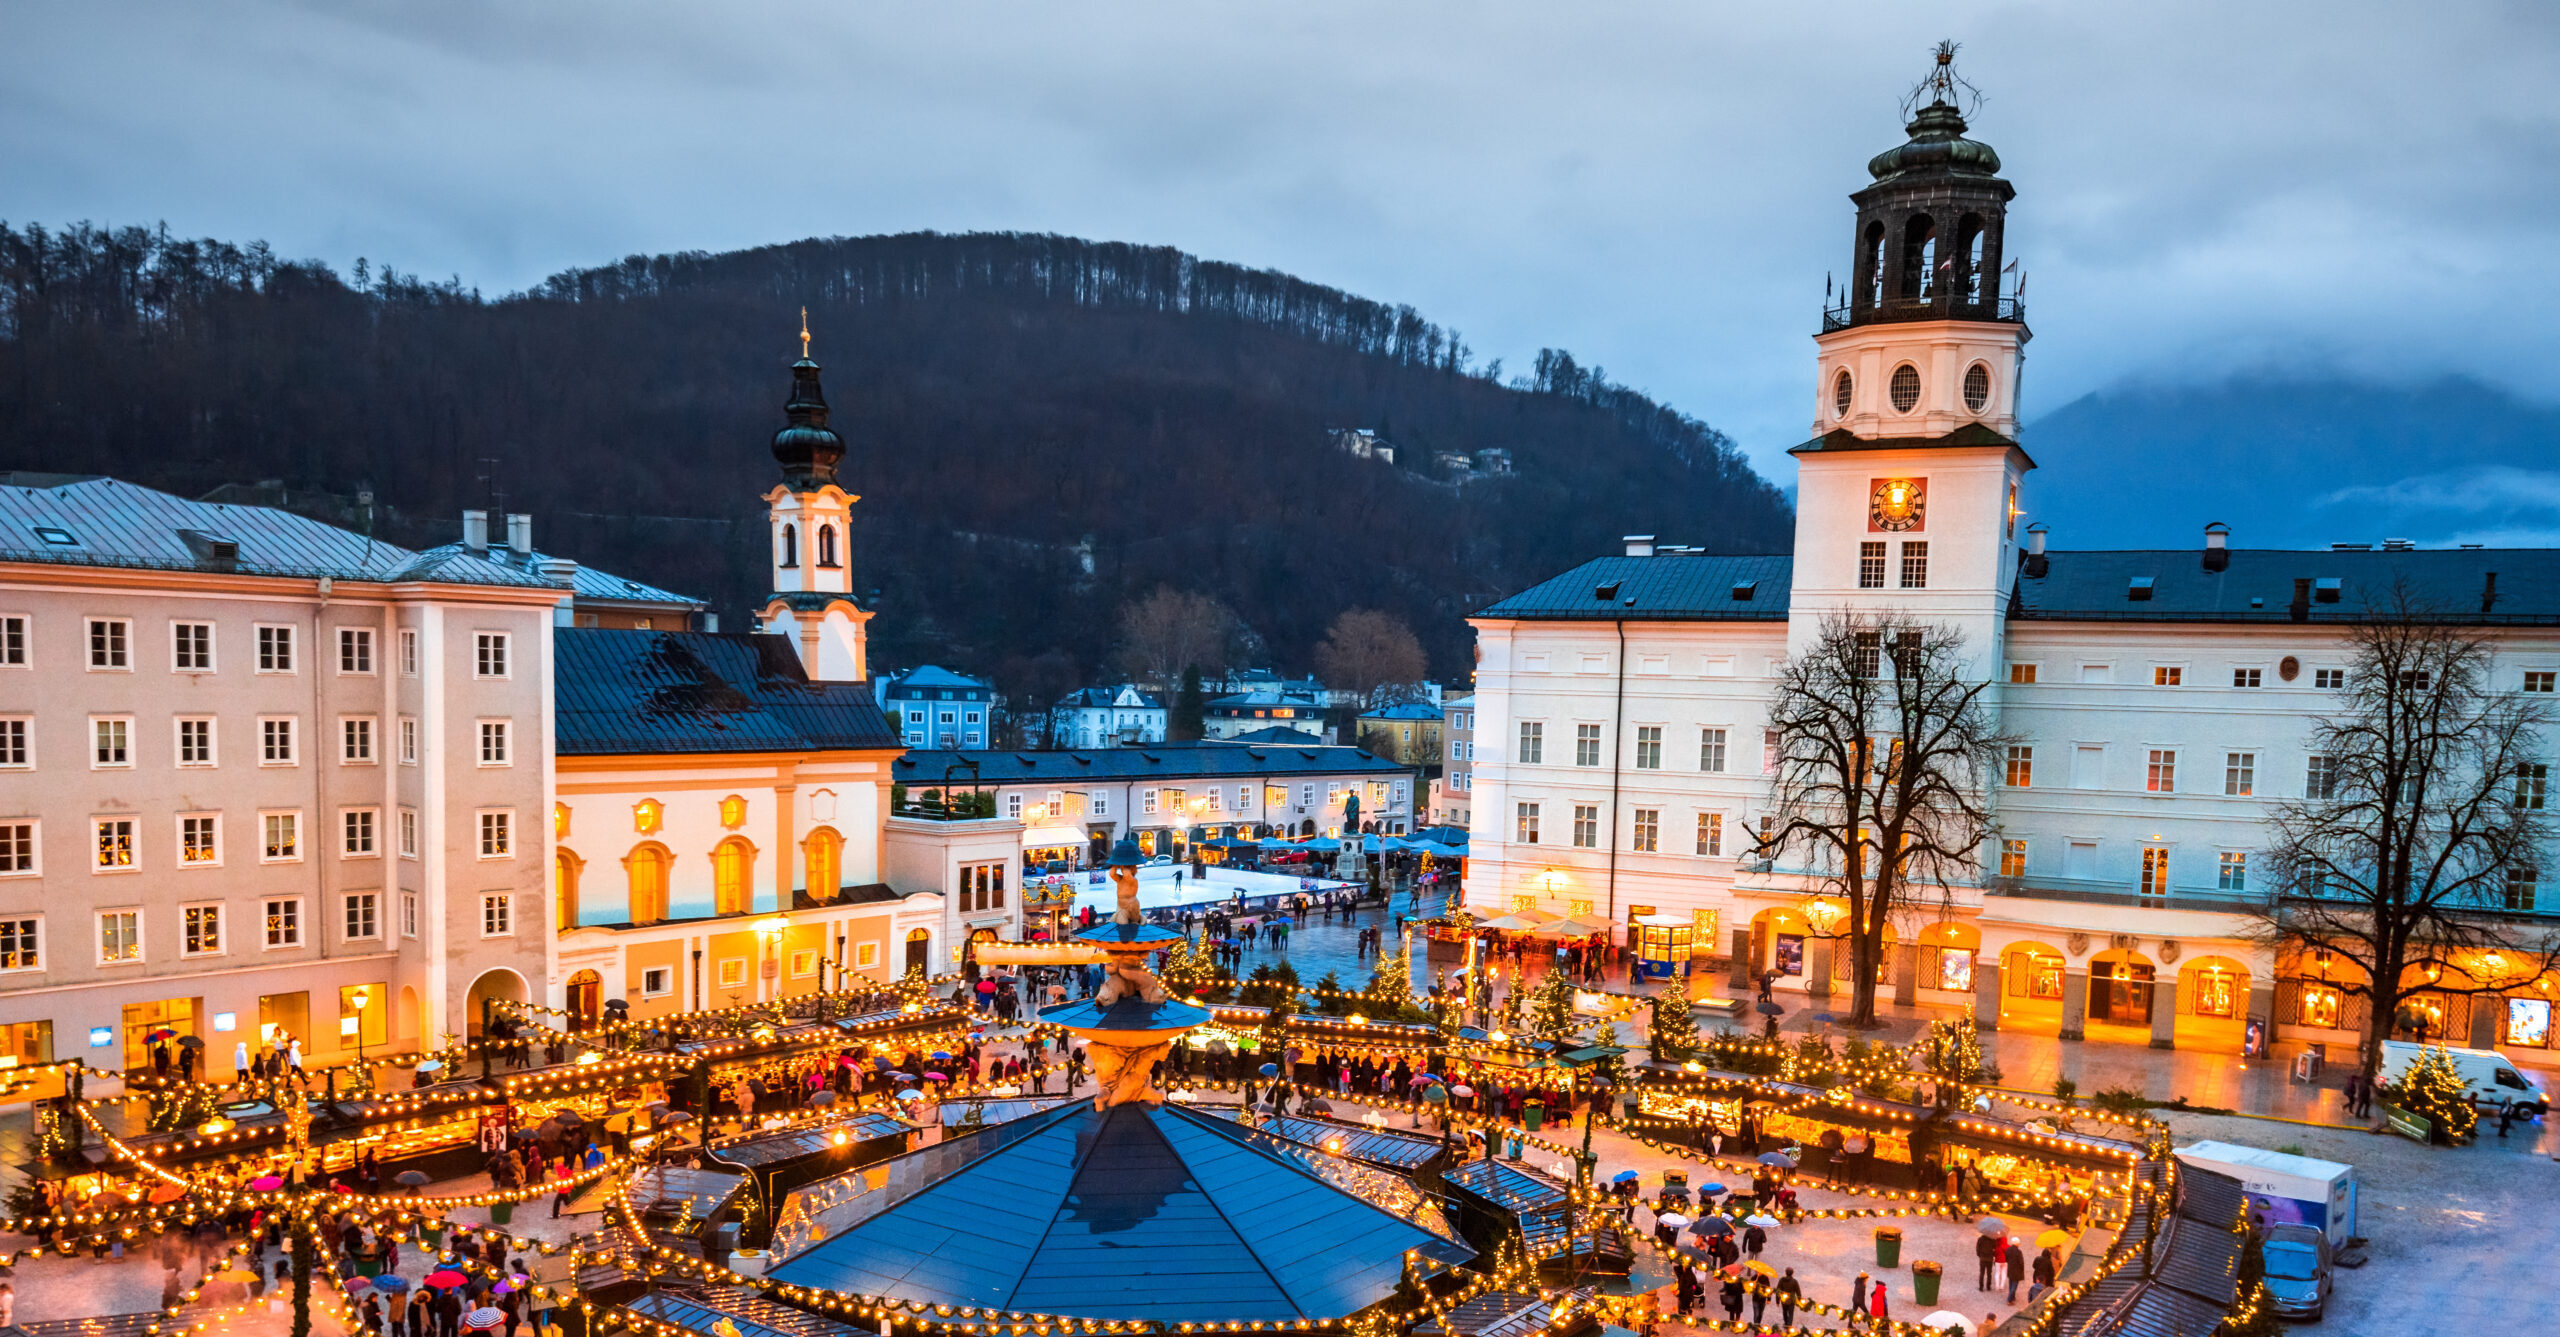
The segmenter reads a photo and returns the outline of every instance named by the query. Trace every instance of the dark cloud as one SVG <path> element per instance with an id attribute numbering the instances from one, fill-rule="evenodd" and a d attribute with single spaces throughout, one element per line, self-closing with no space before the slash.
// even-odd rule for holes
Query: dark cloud
<path id="1" fill-rule="evenodd" d="M 2196 378 L 2275 363 L 2412 379 L 2457 370 L 2541 396 L 2560 340 L 2541 295 L 2560 290 L 2559 10 L 2527 3 L 1765 5 L 1420 3 L 936 5 L 688 3 L 29 3 L 0 11 L 0 218 L 155 222 L 349 264 L 358 255 L 498 291 L 634 251 L 735 247 L 814 234 L 1005 227 L 1164 243 L 1415 304 L 1515 366 L 1552 343 L 1729 428 L 1769 465 L 1810 419 L 1809 342 L 1824 271 L 1841 267 L 1864 159 L 1898 139 L 1896 101 L 1942 35 L 1965 41 L 1964 69 L 1991 94 L 1975 123 L 2022 191 L 2011 242 L 2030 272 L 2032 412 L 2126 377 Z"/>

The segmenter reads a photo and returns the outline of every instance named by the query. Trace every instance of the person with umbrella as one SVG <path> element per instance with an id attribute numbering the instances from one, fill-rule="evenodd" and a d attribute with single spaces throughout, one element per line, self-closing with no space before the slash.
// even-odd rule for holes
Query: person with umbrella
<path id="1" fill-rule="evenodd" d="M 1728 1267 L 1723 1271 L 1722 1302 L 1730 1323 L 1739 1325 L 1744 1306 L 1745 1288 L 1740 1268 Z"/>
<path id="2" fill-rule="evenodd" d="M 1987 1292 L 1995 1289 L 1995 1267 L 2003 1255 L 2003 1237 L 2006 1233 L 2005 1226 L 1996 1217 L 1985 1216 L 1976 1223 L 1978 1235 L 1976 1245 L 1978 1267 L 1977 1290 Z"/>

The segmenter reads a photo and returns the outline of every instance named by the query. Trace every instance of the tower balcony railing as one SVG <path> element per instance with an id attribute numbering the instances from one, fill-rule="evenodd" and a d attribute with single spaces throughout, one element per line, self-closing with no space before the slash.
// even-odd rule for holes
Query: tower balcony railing
<path id="1" fill-rule="evenodd" d="M 2026 320 L 2022 301 L 2014 295 L 1991 300 L 1965 301 L 1936 298 L 1894 299 L 1876 305 L 1842 303 L 1824 310 L 1821 331 L 1827 334 L 1858 324 L 1943 320 L 1963 320 L 2023 324 Z"/>

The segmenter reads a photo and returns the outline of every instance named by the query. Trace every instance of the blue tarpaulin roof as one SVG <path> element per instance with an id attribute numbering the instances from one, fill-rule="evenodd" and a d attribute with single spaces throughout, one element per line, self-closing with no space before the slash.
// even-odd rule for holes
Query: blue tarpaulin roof
<path id="1" fill-rule="evenodd" d="M 1454 1263 L 1471 1255 L 1465 1247 L 1415 1226 L 1255 1143 L 1248 1132 L 1176 1106 L 1123 1105 L 1099 1112 L 1081 1102 L 976 1136 L 1001 1136 L 1005 1144 L 929 1181 L 774 1269 L 777 1282 L 922 1301 L 1075 1316 L 1153 1319 L 1160 1322 L 1339 1318 L 1387 1299 L 1400 1278 L 1406 1249 Z"/>

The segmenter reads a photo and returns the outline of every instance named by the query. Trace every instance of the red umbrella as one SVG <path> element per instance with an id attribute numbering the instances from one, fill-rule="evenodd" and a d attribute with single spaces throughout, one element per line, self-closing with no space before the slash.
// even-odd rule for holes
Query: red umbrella
<path id="1" fill-rule="evenodd" d="M 467 1280 L 466 1274 L 448 1267 L 429 1273 L 423 1280 L 425 1285 L 437 1288 L 449 1288 L 458 1287 L 465 1284 Z"/>
<path id="2" fill-rule="evenodd" d="M 261 1176 L 249 1182 L 248 1187 L 253 1190 L 266 1191 L 281 1188 L 284 1182 L 280 1176 L 271 1174 Z"/>

